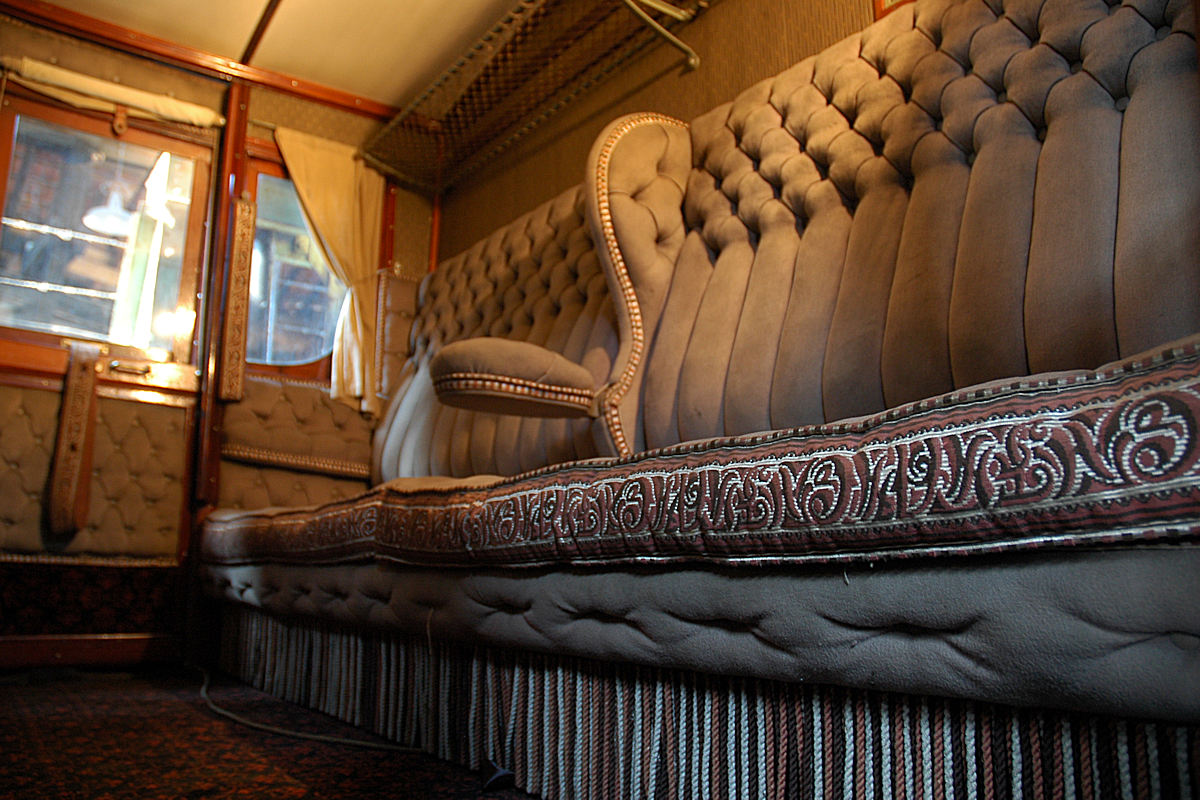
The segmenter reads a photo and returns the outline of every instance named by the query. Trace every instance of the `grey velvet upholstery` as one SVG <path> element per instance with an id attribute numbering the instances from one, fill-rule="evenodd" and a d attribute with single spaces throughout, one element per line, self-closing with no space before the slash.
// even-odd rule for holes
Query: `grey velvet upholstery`
<path id="1" fill-rule="evenodd" d="M 305 631 L 312 618 L 350 628 L 347 665 L 376 631 L 536 653 L 566 683 L 637 695 L 643 667 L 728 675 L 1051 708 L 1086 712 L 1182 723 L 1194 743 L 1200 707 L 1197 547 L 1200 530 L 1200 96 L 1191 2 L 919 0 L 687 124 L 653 113 L 620 118 L 599 136 L 586 169 L 586 193 L 561 197 L 444 265 L 425 283 L 409 374 L 376 438 L 376 475 L 524 475 L 418 487 L 402 479 L 340 504 L 212 517 L 201 550 L 207 591 Z M 507 357 L 479 337 L 510 338 L 531 359 L 517 374 L 535 379 L 531 344 L 580 367 L 556 382 L 595 389 L 597 421 L 500 417 L 437 403 L 429 372 L 440 347 L 439 373 L 484 372 Z M 828 744 L 826 768 L 783 756 L 747 769 L 789 777 L 787 796 L 810 796 L 816 781 L 884 787 L 916 759 L 916 716 L 892 719 L 897 772 L 871 766 L 872 704 L 788 708 Z M 927 795 L 991 796 L 983 719 L 970 713 L 925 724 L 973 765 Z M 591 695 L 559 708 L 529 685 L 504 696 L 518 746 L 557 752 L 570 745 L 521 726 L 543 712 L 572 720 Z M 571 220 L 565 268 L 526 263 L 511 239 L 547 217 Z M 487 258 L 557 275 L 542 285 L 568 287 L 563 314 L 537 314 L 555 304 L 492 275 Z M 613 761 L 601 734 L 549 796 L 589 796 Z M 1074 781 L 1076 756 L 1115 776 L 1136 743 L 1084 755 L 1069 731 L 1049 745 Z M 574 657 L 628 663 L 636 678 L 607 680 Z M 697 704 L 678 749 L 698 752 L 708 740 Z M 1002 756 L 1016 796 L 1025 752 Z M 668 726 L 659 715 L 624 706 L 633 725 Z M 670 771 L 687 758 L 654 745 Z M 247 633 L 233 650 L 265 652 Z M 703 702 L 738 704 L 738 689 Z M 731 743 L 752 739 L 753 721 Z M 471 681 L 486 704 L 486 680 Z"/>
<path id="2" fill-rule="evenodd" d="M 223 406 L 220 480 L 217 502 L 219 508 L 250 509 L 266 506 L 304 505 L 346 498 L 366 489 L 370 469 L 371 421 L 346 404 L 332 399 L 326 385 L 250 374 L 245 377 L 243 399 Z"/>
<path id="3" fill-rule="evenodd" d="M 651 121 L 628 134 L 620 120 L 594 152 L 590 174 L 611 173 L 608 201 L 619 252 L 603 251 L 651 280 L 637 294 L 646 322 L 646 361 L 637 420 L 623 407 L 624 427 L 640 447 L 818 423 L 868 413 L 995 378 L 1097 366 L 1200 329 L 1200 173 L 1193 150 L 1200 137 L 1192 6 L 1182 2 L 1139 4 L 938 1 L 905 6 L 864 31 L 764 82 L 690 123 L 690 141 Z"/>
<path id="4" fill-rule="evenodd" d="M 245 604 L 277 616 L 322 619 L 347 625 L 507 647 L 757 677 L 854 686 L 1184 721 L 1200 719 L 1200 673 L 1192 667 L 1199 639 L 1200 609 L 1186 594 L 1172 590 L 1200 570 L 1200 549 L 1082 552 L 1000 558 L 988 563 L 899 563 L 810 569 L 801 581 L 791 570 L 768 567 L 752 571 L 679 569 L 539 570 L 519 573 L 495 570 L 428 570 L 381 562 L 310 567 L 274 564 L 206 568 L 210 591 L 225 600 Z"/>

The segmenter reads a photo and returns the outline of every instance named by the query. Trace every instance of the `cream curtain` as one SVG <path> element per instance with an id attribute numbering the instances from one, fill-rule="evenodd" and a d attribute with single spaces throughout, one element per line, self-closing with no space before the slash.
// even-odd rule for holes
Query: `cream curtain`
<path id="1" fill-rule="evenodd" d="M 333 352 L 332 396 L 375 416 L 379 414 L 379 399 L 376 391 L 375 362 L 376 289 L 385 183 L 382 176 L 365 165 L 353 147 L 280 127 L 274 135 L 302 204 L 334 270 L 349 290 L 339 317 Z"/>

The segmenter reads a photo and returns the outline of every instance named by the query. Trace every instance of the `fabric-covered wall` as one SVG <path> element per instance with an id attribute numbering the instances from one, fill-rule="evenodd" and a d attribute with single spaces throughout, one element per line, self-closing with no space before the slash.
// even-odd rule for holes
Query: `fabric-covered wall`
<path id="1" fill-rule="evenodd" d="M 595 138 L 609 121 L 627 112 L 656 111 L 687 120 L 729 99 L 744 89 L 866 26 L 873 18 L 871 2 L 799 3 L 788 0 L 740 0 L 714 3 L 700 18 L 680 30 L 680 36 L 700 54 L 702 61 L 697 71 L 683 72 L 680 52 L 663 43 L 655 47 L 587 94 L 480 173 L 444 197 L 440 241 L 440 259 L 457 254 L 493 230 L 582 179 L 586 157 Z"/>

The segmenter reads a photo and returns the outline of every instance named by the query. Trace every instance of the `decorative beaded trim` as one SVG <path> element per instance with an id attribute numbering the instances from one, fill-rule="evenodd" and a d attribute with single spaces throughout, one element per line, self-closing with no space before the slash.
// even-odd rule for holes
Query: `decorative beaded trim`
<path id="1" fill-rule="evenodd" d="M 590 412 L 595 396 L 594 391 L 572 387 L 546 384 L 508 376 L 486 373 L 457 372 L 442 376 L 433 382 L 435 390 L 439 395 L 447 394 L 474 393 L 483 391 L 533 397 L 541 400 L 573 406 Z"/>
<path id="2" fill-rule="evenodd" d="M 603 415 L 619 455 L 626 456 L 633 454 L 619 415 L 619 403 L 632 386 L 644 354 L 645 344 L 644 324 L 635 288 L 628 272 L 615 231 L 609 197 L 609 170 L 612 154 L 619 140 L 630 131 L 643 125 L 658 124 L 687 128 L 686 123 L 665 115 L 654 113 L 646 113 L 629 117 L 610 132 L 598 155 L 596 163 L 597 207 L 605 243 L 629 318 L 631 343 L 630 353 L 624 370 L 603 399 Z"/>
<path id="3" fill-rule="evenodd" d="M 262 448 L 233 444 L 224 444 L 221 449 L 221 456 L 233 460 L 244 461 L 343 477 L 367 480 L 370 476 L 370 466 L 364 463 L 313 456 L 306 456 Z"/>

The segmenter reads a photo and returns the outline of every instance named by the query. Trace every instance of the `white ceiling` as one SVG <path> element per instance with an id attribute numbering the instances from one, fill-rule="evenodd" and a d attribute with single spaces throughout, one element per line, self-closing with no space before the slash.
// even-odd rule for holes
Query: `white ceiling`
<path id="1" fill-rule="evenodd" d="M 517 0 L 281 0 L 249 64 L 336 89 L 388 105 L 402 107 L 443 72 L 506 13 L 517 5 Z M 241 59 L 262 14 L 269 5 L 268 0 L 153 0 L 145 3 L 126 0 L 53 0 L 55 5 L 123 27 L 237 61 Z"/>

